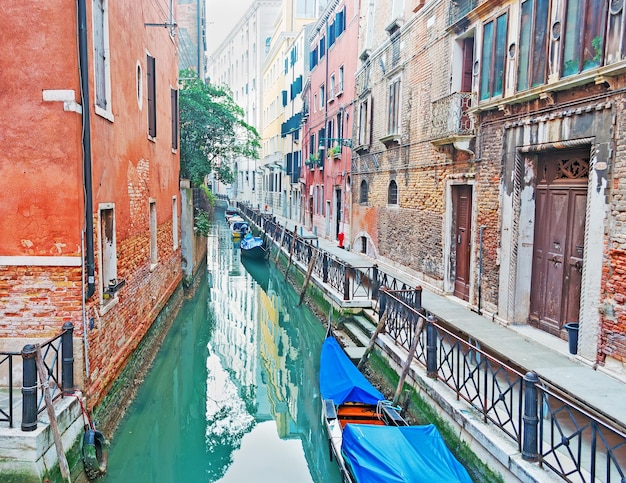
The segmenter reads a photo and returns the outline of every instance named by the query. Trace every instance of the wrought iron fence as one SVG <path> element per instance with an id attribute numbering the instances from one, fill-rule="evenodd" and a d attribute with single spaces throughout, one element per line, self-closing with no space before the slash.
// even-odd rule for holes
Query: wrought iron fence
<path id="1" fill-rule="evenodd" d="M 0 422 L 9 422 L 9 427 L 13 428 L 13 409 L 14 405 L 13 388 L 13 357 L 21 357 L 21 353 L 4 351 L 0 353 L 0 370 L 3 374 L 6 373 L 7 377 L 7 385 L 6 396 L 3 394 L 0 398 Z"/>
<path id="2" fill-rule="evenodd" d="M 523 374 L 481 349 L 479 345 L 452 332 L 437 322 L 433 316 L 427 317 L 406 302 L 407 292 L 381 289 L 381 295 L 387 315 L 385 333 L 408 351 L 414 336 L 419 338 L 414 358 L 427 369 L 428 375 L 441 381 L 482 415 L 484 421 L 492 423 L 515 442 L 525 459 L 538 462 L 567 481 L 576 482 L 610 481 L 626 482 L 626 434 L 620 431 L 539 380 L 534 373 Z M 428 330 L 415 334 L 419 317 L 425 319 Z"/>

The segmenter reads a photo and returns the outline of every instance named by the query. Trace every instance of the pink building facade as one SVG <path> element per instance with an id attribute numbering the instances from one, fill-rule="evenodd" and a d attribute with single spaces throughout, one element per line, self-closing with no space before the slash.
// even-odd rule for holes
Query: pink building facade
<path id="1" fill-rule="evenodd" d="M 304 224 L 321 236 L 333 240 L 350 239 L 350 172 L 352 152 L 352 138 L 353 100 L 355 88 L 354 73 L 357 67 L 358 11 L 353 2 L 334 1 L 330 3 L 313 28 L 309 38 L 311 51 L 310 58 L 311 72 L 308 86 L 304 91 L 308 112 L 304 127 L 303 154 L 305 161 L 303 172 L 306 187 L 303 191 Z"/>

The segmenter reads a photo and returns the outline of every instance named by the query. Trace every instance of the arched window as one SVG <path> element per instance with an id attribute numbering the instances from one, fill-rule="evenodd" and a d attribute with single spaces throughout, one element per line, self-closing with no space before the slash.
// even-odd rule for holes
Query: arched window
<path id="1" fill-rule="evenodd" d="M 360 185 L 360 196 L 359 201 L 362 205 L 368 203 L 368 185 L 366 180 L 362 180 L 361 184 Z"/>
<path id="2" fill-rule="evenodd" d="M 395 181 L 396 180 L 391 180 L 389 184 L 388 191 L 388 204 L 391 205 L 397 205 L 398 203 L 398 192 L 397 185 Z"/>

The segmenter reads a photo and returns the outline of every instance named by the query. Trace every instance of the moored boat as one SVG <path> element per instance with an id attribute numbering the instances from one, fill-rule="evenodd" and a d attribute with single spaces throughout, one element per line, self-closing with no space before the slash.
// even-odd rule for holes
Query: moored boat
<path id="1" fill-rule="evenodd" d="M 365 377 L 350 360 L 334 337 L 330 334 L 323 343 L 320 361 L 320 390 L 322 398 L 322 416 L 328 435 L 331 457 L 336 459 L 344 481 L 357 483 L 372 482 L 431 482 L 439 481 L 468 483 L 472 481 L 464 468 L 449 451 L 435 426 L 409 426 L 401 415 Z"/>
<path id="2" fill-rule="evenodd" d="M 262 259 L 268 256 L 268 252 L 263 238 L 254 236 L 250 232 L 243 237 L 240 243 L 241 256 L 256 259 Z"/>
<path id="3" fill-rule="evenodd" d="M 244 236 L 250 232 L 250 229 L 248 223 L 244 221 L 237 221 L 231 224 L 231 231 L 233 238 L 240 238 Z"/>

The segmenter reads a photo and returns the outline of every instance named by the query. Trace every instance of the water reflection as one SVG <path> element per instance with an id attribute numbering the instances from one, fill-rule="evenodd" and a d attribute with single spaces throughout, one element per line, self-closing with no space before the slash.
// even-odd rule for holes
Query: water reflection
<path id="1" fill-rule="evenodd" d="M 328 446 L 320 419 L 318 385 L 319 351 L 324 334 L 324 328 L 306 308 L 297 306 L 298 296 L 273 267 L 272 262 L 245 261 L 243 266 L 226 224 L 218 213 L 208 245 L 207 274 L 193 299 L 185 302 L 132 406 L 112 441 L 109 469 L 104 481 L 199 482 L 264 482 L 339 482 L 340 477 L 335 464 L 329 461 Z"/>

